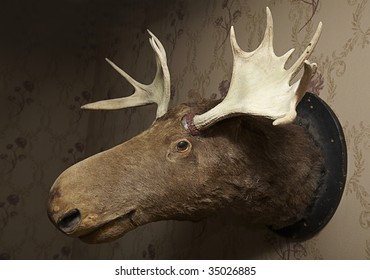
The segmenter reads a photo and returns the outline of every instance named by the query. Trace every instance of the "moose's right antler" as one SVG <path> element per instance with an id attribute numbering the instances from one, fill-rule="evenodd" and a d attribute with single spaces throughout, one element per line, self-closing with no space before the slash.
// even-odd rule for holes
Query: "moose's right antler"
<path id="1" fill-rule="evenodd" d="M 152 83 L 148 85 L 141 84 L 135 80 L 124 71 L 108 59 L 106 59 L 109 64 L 133 86 L 135 90 L 134 94 L 128 97 L 105 100 L 87 104 L 82 106 L 83 109 L 106 110 L 112 110 L 138 106 L 154 103 L 158 105 L 156 116 L 157 119 L 162 116 L 167 112 L 170 99 L 170 76 L 167 64 L 166 53 L 164 47 L 155 35 L 148 30 L 151 37 L 149 41 L 156 55 L 156 59 L 157 69 L 155 77 Z"/>
<path id="2" fill-rule="evenodd" d="M 249 114 L 263 116 L 274 120 L 273 125 L 285 124 L 292 122 L 296 116 L 296 106 L 304 95 L 307 86 L 312 76 L 316 69 L 316 64 L 312 64 L 307 60 L 316 46 L 321 32 L 322 26 L 321 21 L 311 41 L 304 52 L 294 64 L 287 70 L 284 68 L 287 61 L 295 49 L 290 49 L 287 53 L 280 57 L 276 56 L 273 49 L 273 22 L 270 10 L 266 7 L 267 19 L 266 29 L 263 40 L 257 49 L 251 52 L 245 52 L 237 44 L 233 27 L 231 27 L 230 33 L 230 37 L 234 60 L 233 71 L 229 91 L 223 101 L 213 108 L 203 114 L 194 116 L 190 115 L 185 116 L 182 122 L 183 127 L 190 133 L 194 135 L 221 120 L 233 116 L 243 114 Z M 292 85 L 290 83 L 304 65 L 304 72 L 302 78 Z"/>

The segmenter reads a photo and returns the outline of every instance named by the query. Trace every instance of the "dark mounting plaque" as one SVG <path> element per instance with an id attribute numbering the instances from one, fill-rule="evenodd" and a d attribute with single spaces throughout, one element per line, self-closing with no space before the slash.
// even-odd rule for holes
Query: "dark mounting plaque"
<path id="1" fill-rule="evenodd" d="M 330 220 L 334 214 L 340 202 L 344 189 L 347 173 L 347 152 L 345 140 L 341 125 L 335 114 L 327 104 L 317 96 L 307 92 L 297 107 L 297 111 L 298 115 L 295 123 L 306 128 L 309 133 L 320 147 L 324 161 L 325 172 L 318 188 L 318 193 L 316 198 L 306 215 L 306 217 L 292 225 L 273 231 L 283 237 L 300 240 L 304 240 L 312 237 L 322 229 Z"/>

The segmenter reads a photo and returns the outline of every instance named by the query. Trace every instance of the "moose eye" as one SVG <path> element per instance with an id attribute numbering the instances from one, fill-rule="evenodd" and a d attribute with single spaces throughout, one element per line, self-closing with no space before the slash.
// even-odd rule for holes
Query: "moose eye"
<path id="1" fill-rule="evenodd" d="M 188 150 L 190 145 L 190 143 L 189 142 L 185 140 L 182 140 L 178 142 L 176 146 L 176 151 L 179 152 L 184 152 Z"/>

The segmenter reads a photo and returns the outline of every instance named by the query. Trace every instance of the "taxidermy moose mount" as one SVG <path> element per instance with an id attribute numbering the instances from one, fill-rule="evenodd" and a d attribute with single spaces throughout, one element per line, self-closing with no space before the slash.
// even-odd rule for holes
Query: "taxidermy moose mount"
<path id="1" fill-rule="evenodd" d="M 273 48 L 273 23 L 270 10 L 266 7 L 267 23 L 263 39 L 257 49 L 251 52 L 244 52 L 237 43 L 233 27 L 229 30 L 233 57 L 233 68 L 231 81 L 227 96 L 222 101 L 212 101 L 189 105 L 180 105 L 168 110 L 170 95 L 170 77 L 164 48 L 159 40 L 149 31 L 151 37 L 149 41 L 156 55 L 157 72 L 151 85 L 144 85 L 136 81 L 112 62 L 106 59 L 135 89 L 134 94 L 128 97 L 96 102 L 84 105 L 83 109 L 113 110 L 153 103 L 158 105 L 155 122 L 146 131 L 126 142 L 90 157 L 68 168 L 57 179 L 51 189 L 48 205 L 48 216 L 57 228 L 69 236 L 79 238 L 88 243 L 98 243 L 111 241 L 142 225 L 161 220 L 185 220 L 198 221 L 226 208 L 244 217 L 248 223 L 266 225 L 277 231 L 302 219 L 315 198 L 318 182 L 322 176 L 323 162 L 319 148 L 304 128 L 293 123 L 296 116 L 296 107 L 304 95 L 307 86 L 316 69 L 316 64 L 312 64 L 307 60 L 317 44 L 322 27 L 320 23 L 311 41 L 300 57 L 288 70 L 284 67 L 294 49 L 279 57 L 275 55 Z M 291 82 L 303 66 L 303 75 L 297 82 Z"/>

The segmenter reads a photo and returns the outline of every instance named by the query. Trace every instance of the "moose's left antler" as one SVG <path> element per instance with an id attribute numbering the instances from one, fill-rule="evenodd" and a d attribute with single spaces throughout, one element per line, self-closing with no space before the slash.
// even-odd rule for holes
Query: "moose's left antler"
<path id="1" fill-rule="evenodd" d="M 264 37 L 261 43 L 257 49 L 251 52 L 245 52 L 237 44 L 233 27 L 231 27 L 230 34 L 230 38 L 234 61 L 232 76 L 228 93 L 222 102 L 210 110 L 203 114 L 194 116 L 190 115 L 185 116 L 182 122 L 184 128 L 192 134 L 197 134 L 202 130 L 223 119 L 233 116 L 243 114 L 249 114 L 263 116 L 274 120 L 273 125 L 285 124 L 292 122 L 296 116 L 296 106 L 304 95 L 307 86 L 312 76 L 316 70 L 316 64 L 312 64 L 307 60 L 316 46 L 322 30 L 322 23 L 320 22 L 312 39 L 302 55 L 298 59 L 287 71 L 284 66 L 294 50 L 293 48 L 281 57 L 276 56 L 273 49 L 273 22 L 271 13 L 268 7 L 266 8 L 267 18 L 267 22 Z M 304 65 L 304 72 L 301 79 L 290 86 L 290 83 Z"/>
<path id="2" fill-rule="evenodd" d="M 164 47 L 155 35 L 148 30 L 151 37 L 149 41 L 156 55 L 156 59 L 157 69 L 155 77 L 152 83 L 148 85 L 141 84 L 135 80 L 124 71 L 108 59 L 106 59 L 109 64 L 133 86 L 135 90 L 134 94 L 128 97 L 105 100 L 87 104 L 81 107 L 84 109 L 107 110 L 112 110 L 138 106 L 154 103 L 158 105 L 156 116 L 157 119 L 162 116 L 167 112 L 170 99 L 170 76 L 167 64 L 166 53 Z"/>

